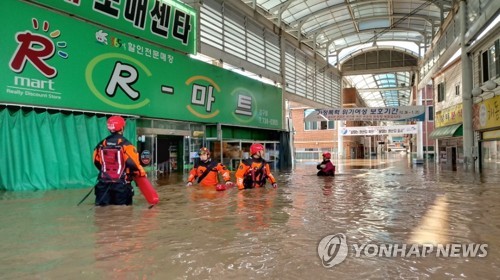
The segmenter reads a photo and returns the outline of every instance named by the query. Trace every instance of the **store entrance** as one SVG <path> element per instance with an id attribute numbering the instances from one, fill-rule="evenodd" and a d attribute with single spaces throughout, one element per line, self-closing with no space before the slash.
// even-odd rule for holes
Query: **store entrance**
<path id="1" fill-rule="evenodd" d="M 174 172 L 182 172 L 182 168 L 183 164 L 182 162 L 183 140 L 183 136 L 175 136 L 157 135 L 157 142 L 158 174 L 168 174 Z"/>
<path id="2" fill-rule="evenodd" d="M 159 135 L 144 135 L 139 137 L 139 141 L 137 147 L 141 163 L 150 176 L 161 176 L 169 174 L 173 172 L 182 172 L 182 168 L 178 168 L 183 166 L 182 160 L 183 142 L 183 136 Z"/>

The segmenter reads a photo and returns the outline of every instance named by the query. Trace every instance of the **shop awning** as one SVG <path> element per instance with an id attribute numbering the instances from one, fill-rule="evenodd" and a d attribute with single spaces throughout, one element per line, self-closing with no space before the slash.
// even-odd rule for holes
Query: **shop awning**
<path id="1" fill-rule="evenodd" d="M 436 128 L 431 132 L 430 137 L 434 139 L 444 138 L 451 137 L 456 137 L 463 136 L 463 131 L 462 124 L 456 124 L 452 125 Z"/>

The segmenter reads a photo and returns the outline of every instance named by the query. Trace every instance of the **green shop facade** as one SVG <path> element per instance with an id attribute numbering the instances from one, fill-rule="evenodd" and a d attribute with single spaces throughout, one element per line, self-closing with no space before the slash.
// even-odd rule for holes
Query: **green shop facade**
<path id="1" fill-rule="evenodd" d="M 233 169 L 240 161 L 248 156 L 249 146 L 256 141 L 266 146 L 266 158 L 276 167 L 284 167 L 289 160 L 285 155 L 290 153 L 287 132 L 283 130 L 283 103 L 281 89 L 206 63 L 192 59 L 188 55 L 196 52 L 196 12 L 190 7 L 175 1 L 149 1 L 147 7 L 123 7 L 130 1 L 59 1 L 39 0 L 33 1 L 5 0 L 0 2 L 1 42 L 0 69 L 0 160 L 6 165 L 0 174 L 0 190 L 39 190 L 88 187 L 94 184 L 97 172 L 91 161 L 92 152 L 97 142 L 107 136 L 106 121 L 110 115 L 118 114 L 126 118 L 125 136 L 136 145 L 143 165 L 153 174 L 160 172 L 186 172 L 196 160 L 198 148 L 208 146 L 216 159 Z"/>

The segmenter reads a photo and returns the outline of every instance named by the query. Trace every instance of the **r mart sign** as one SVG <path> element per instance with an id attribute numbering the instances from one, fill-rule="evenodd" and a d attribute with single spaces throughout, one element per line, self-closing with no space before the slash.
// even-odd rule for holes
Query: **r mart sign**
<path id="1" fill-rule="evenodd" d="M 0 5 L 0 38 L 1 52 L 0 59 L 0 103 L 23 104 L 47 107 L 108 112 L 146 117 L 209 123 L 221 123 L 273 129 L 282 129 L 282 94 L 280 88 L 266 84 L 213 65 L 192 59 L 188 56 L 136 38 L 79 20 L 29 2 L 17 0 L 1 0 Z"/>

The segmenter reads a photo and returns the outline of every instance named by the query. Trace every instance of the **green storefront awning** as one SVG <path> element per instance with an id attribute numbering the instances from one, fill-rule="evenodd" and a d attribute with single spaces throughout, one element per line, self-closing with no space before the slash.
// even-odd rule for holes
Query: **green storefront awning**
<path id="1" fill-rule="evenodd" d="M 462 124 L 456 124 L 452 125 L 436 128 L 431 132 L 430 137 L 434 139 L 444 138 L 451 137 L 456 137 L 463 136 L 463 131 Z"/>

